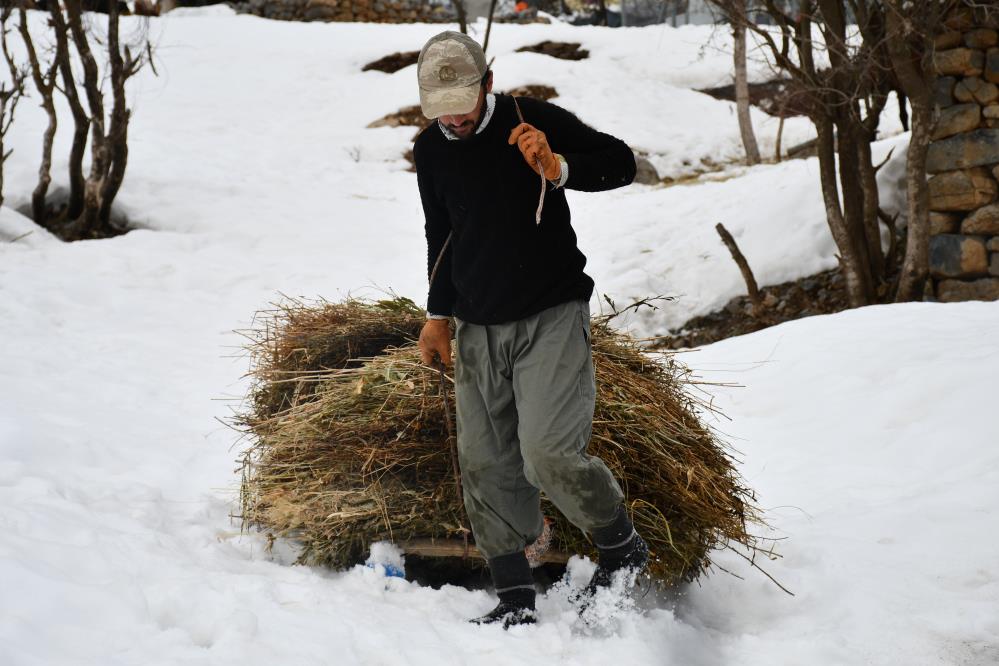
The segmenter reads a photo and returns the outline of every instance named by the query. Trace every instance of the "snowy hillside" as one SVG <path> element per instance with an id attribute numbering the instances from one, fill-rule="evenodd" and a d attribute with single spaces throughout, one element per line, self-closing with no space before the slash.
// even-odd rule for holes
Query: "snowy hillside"
<path id="1" fill-rule="evenodd" d="M 360 568 L 342 573 L 287 565 L 230 521 L 236 489 L 234 434 L 218 422 L 247 388 L 235 330 L 280 293 L 309 296 L 375 295 L 386 289 L 425 302 L 423 221 L 414 177 L 402 159 L 412 128 L 365 129 L 368 122 L 417 101 L 413 67 L 392 75 L 359 71 L 363 64 L 394 51 L 416 49 L 440 27 L 277 23 L 212 9 L 180 12 L 150 23 L 159 44 L 159 79 L 147 71 L 135 82 L 130 164 L 119 202 L 141 229 L 111 240 L 61 244 L 5 208 L 0 217 L 0 664 L 14 666 L 78 664 L 695 664 L 993 664 L 999 661 L 999 460 L 992 411 L 999 360 L 999 304 L 917 305 L 872 308 L 804 320 L 713 345 L 684 358 L 706 381 L 742 384 L 742 388 L 705 387 L 730 420 L 715 423 L 743 454 L 742 472 L 770 516 L 783 558 L 762 565 L 796 595 L 791 598 L 733 554 L 720 554 L 717 561 L 746 580 L 720 572 L 670 599 L 651 596 L 597 631 L 581 627 L 558 592 L 540 600 L 541 624 L 507 633 L 464 623 L 495 603 L 487 593 L 451 587 L 436 591 Z M 669 188 L 634 186 L 608 194 L 570 194 L 575 224 L 599 290 L 619 301 L 665 293 L 682 297 L 655 316 L 633 321 L 637 331 L 652 334 L 716 307 L 745 288 L 712 227 L 722 221 L 733 232 L 764 285 L 835 265 L 817 186 L 817 164 L 809 159 L 747 169 L 730 167 L 716 180 Z M 562 104 L 596 127 L 619 135 L 666 170 L 737 157 L 740 145 L 732 106 L 690 90 L 729 82 L 725 35 L 703 27 L 619 29 L 500 25 L 491 36 L 498 89 L 540 82 L 556 86 Z M 7 204 L 20 207 L 34 183 L 43 114 L 29 102 L 20 110 L 5 171 Z M 567 62 L 513 50 L 544 39 L 578 40 L 593 54 L 589 61 Z M 757 116 L 765 152 L 771 150 L 776 124 Z M 807 123 L 788 123 L 785 144 L 809 137 Z M 906 140 L 897 136 L 877 146 L 881 154 Z"/>

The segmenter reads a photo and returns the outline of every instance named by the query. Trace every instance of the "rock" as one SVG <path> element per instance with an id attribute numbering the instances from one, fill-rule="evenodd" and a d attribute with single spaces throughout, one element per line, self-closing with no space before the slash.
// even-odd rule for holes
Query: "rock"
<path id="1" fill-rule="evenodd" d="M 955 77 L 948 77 L 938 77 L 934 83 L 933 92 L 933 104 L 938 107 L 945 108 L 954 104 L 954 99 L 953 95 L 957 81 Z"/>
<path id="2" fill-rule="evenodd" d="M 661 184 L 661 180 L 655 168 L 647 158 L 636 154 L 636 164 L 637 170 L 634 182 L 646 185 L 657 185 Z"/>
<path id="3" fill-rule="evenodd" d="M 999 276 L 999 253 L 993 253 L 990 258 L 989 270 L 989 274 L 993 276 Z"/>
<path id="4" fill-rule="evenodd" d="M 977 104 L 958 104 L 942 110 L 930 139 L 935 141 L 957 134 L 970 131 L 978 128 L 981 121 L 981 107 Z"/>
<path id="5" fill-rule="evenodd" d="M 999 191 L 999 184 L 992 178 L 987 169 L 979 167 L 973 169 L 943 173 L 930 178 L 928 185 L 930 201 L 930 209 L 934 211 L 971 211 L 994 201 Z"/>
<path id="6" fill-rule="evenodd" d="M 999 237 L 995 237 L 997 238 L 992 238 L 987 241 L 987 249 L 991 252 L 999 252 Z"/>
<path id="7" fill-rule="evenodd" d="M 992 48 L 987 52 L 983 75 L 986 80 L 993 83 L 999 83 L 999 48 Z"/>
<path id="8" fill-rule="evenodd" d="M 937 287 L 937 297 L 940 302 L 957 302 L 973 300 L 991 301 L 999 300 L 999 278 L 986 278 L 972 281 L 952 280 L 942 280 Z"/>
<path id="9" fill-rule="evenodd" d="M 970 103 L 974 102 L 982 105 L 986 105 L 996 101 L 999 97 L 999 88 L 996 84 L 985 81 L 977 77 L 969 77 L 960 81 L 955 87 L 953 95 L 959 102 Z"/>
<path id="10" fill-rule="evenodd" d="M 983 117 L 987 119 L 999 119 L 999 104 L 992 104 L 983 108 L 982 113 Z"/>
<path id="11" fill-rule="evenodd" d="M 985 119 L 984 122 L 984 128 L 989 129 L 999 129 L 999 119 Z"/>
<path id="12" fill-rule="evenodd" d="M 956 48 L 934 53 L 933 61 L 936 72 L 943 75 L 968 76 L 978 76 L 982 74 L 985 64 L 985 54 L 980 50 L 964 48 Z"/>
<path id="13" fill-rule="evenodd" d="M 988 205 L 980 208 L 971 213 L 961 224 L 961 233 L 966 234 L 974 234 L 999 235 L 999 203 Z"/>
<path id="14" fill-rule="evenodd" d="M 930 237 L 929 246 L 929 266 L 931 275 L 938 278 L 974 277 L 986 275 L 988 271 L 988 257 L 984 240 L 979 237 L 954 234 L 943 234 Z"/>
<path id="15" fill-rule="evenodd" d="M 929 212 L 929 219 L 930 235 L 949 234 L 957 232 L 960 226 L 960 215 L 955 213 Z"/>
<path id="16" fill-rule="evenodd" d="M 934 46 L 936 50 L 941 51 L 951 49 L 960 46 L 962 42 L 962 33 L 955 30 L 948 30 L 936 36 L 934 40 Z"/>
<path id="17" fill-rule="evenodd" d="M 972 167 L 999 163 L 999 131 L 992 129 L 980 129 L 931 143 L 928 150 L 926 168 L 928 173 L 937 173 Z"/>
<path id="18" fill-rule="evenodd" d="M 983 28 L 977 28 L 964 33 L 963 37 L 965 45 L 974 49 L 986 49 L 995 46 L 999 41 L 999 33 L 995 30 Z"/>

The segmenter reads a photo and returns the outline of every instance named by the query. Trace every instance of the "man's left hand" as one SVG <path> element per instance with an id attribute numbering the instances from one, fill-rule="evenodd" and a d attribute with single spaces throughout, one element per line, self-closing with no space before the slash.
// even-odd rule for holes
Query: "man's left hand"
<path id="1" fill-rule="evenodd" d="M 528 165 L 538 174 L 538 167 L 537 162 L 539 159 L 546 178 L 551 181 L 557 181 L 561 175 L 561 163 L 552 151 L 547 141 L 546 135 L 541 131 L 527 123 L 522 123 L 513 129 L 507 142 L 511 145 L 516 143 Z"/>

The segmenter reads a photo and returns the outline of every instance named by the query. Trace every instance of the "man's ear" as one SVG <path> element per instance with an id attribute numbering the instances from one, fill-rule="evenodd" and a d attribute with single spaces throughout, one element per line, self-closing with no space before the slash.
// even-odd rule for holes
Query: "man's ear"
<path id="1" fill-rule="evenodd" d="M 485 86 L 486 94 L 491 93 L 493 85 L 493 75 L 492 71 L 490 71 L 487 78 Z"/>

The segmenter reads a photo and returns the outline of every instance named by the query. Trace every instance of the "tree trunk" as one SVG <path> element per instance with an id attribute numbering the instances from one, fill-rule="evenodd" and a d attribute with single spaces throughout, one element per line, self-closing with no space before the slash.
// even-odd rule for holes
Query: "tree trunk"
<path id="1" fill-rule="evenodd" d="M 492 26 L 493 24 L 494 16 L 497 0 L 490 0 L 489 12 L 487 21 L 487 25 L 483 47 L 483 53 L 487 53 Z"/>
<path id="2" fill-rule="evenodd" d="M 839 182 L 842 189 L 843 217 L 852 254 L 858 262 L 857 271 L 865 293 L 865 301 L 869 303 L 875 301 L 875 291 L 870 266 L 870 250 L 864 228 L 864 196 L 858 163 L 860 152 L 859 144 L 864 139 L 858 138 L 856 124 L 845 108 L 838 114 L 840 118 L 836 124 L 837 133 L 836 137 L 838 152 Z"/>
<path id="3" fill-rule="evenodd" d="M 832 122 L 825 118 L 817 117 L 812 119 L 818 132 L 818 154 L 820 169 L 820 178 L 829 228 L 840 253 L 840 266 L 845 280 L 848 297 L 852 307 L 859 307 L 870 304 L 869 292 L 864 279 L 866 262 L 859 257 L 855 247 L 840 205 L 836 171 L 835 142 Z"/>
<path id="4" fill-rule="evenodd" d="M 871 274 L 875 287 L 880 290 L 885 278 L 885 254 L 882 248 L 880 220 L 880 200 L 876 176 L 877 172 L 872 160 L 871 144 L 876 138 L 881 114 L 887 102 L 887 94 L 878 89 L 872 92 L 867 105 L 867 114 L 859 126 L 862 138 L 860 143 L 859 164 L 864 203 L 864 225 L 871 268 Z"/>
<path id="5" fill-rule="evenodd" d="M 80 100 L 72 68 L 68 38 L 68 28 L 58 3 L 51 3 L 49 12 L 56 39 L 56 57 L 60 63 L 60 71 L 63 84 L 62 91 L 69 105 L 74 121 L 74 130 L 68 166 L 69 172 L 70 193 L 66 215 L 68 220 L 74 220 L 82 215 L 84 204 L 85 177 L 83 170 L 83 163 L 90 126 L 90 120 Z"/>
<path id="6" fill-rule="evenodd" d="M 905 253 L 895 300 L 899 302 L 922 300 L 929 271 L 929 198 L 926 174 L 926 159 L 934 122 L 932 106 L 932 88 L 933 74 L 928 68 L 926 56 L 933 49 L 932 34 L 914 33 L 907 16 L 907 11 L 898 0 L 886 1 L 887 46 L 902 93 L 908 98 L 911 108 L 911 134 L 906 167 L 908 227 Z M 923 25 L 936 26 L 941 15 L 929 12 L 923 19 Z M 931 8 L 941 12 L 942 7 Z"/>
<path id="7" fill-rule="evenodd" d="M 733 15 L 729 16 L 733 26 L 734 50 L 735 90 L 738 119 L 741 137 L 746 154 L 747 165 L 759 164 L 761 160 L 758 146 L 753 129 L 750 113 L 749 94 L 747 74 L 746 31 L 745 24 L 740 15 L 735 15 L 735 11 L 742 14 L 743 8 L 734 8 Z"/>
<path id="8" fill-rule="evenodd" d="M 912 109 L 911 119 L 912 131 L 906 165 L 908 229 L 905 254 L 895 301 L 899 302 L 923 300 L 924 288 L 929 272 L 929 198 L 926 177 L 926 161 L 932 124 L 932 111 L 928 105 L 920 104 L 910 97 Z"/>
<path id="9" fill-rule="evenodd" d="M 782 160 L 781 152 L 782 146 L 782 137 L 785 121 L 783 108 L 782 107 L 776 137 L 774 158 L 776 162 L 780 163 Z"/>
<path id="10" fill-rule="evenodd" d="M 467 34 L 467 18 L 466 11 L 463 0 L 454 0 L 454 4 L 459 24 L 459 29 L 462 34 Z"/>
<path id="11" fill-rule="evenodd" d="M 128 154 L 127 138 L 130 113 L 126 105 L 125 84 L 128 75 L 126 69 L 133 67 L 131 56 L 126 46 L 126 56 L 128 63 L 124 62 L 121 54 L 119 40 L 117 4 L 113 6 L 108 16 L 108 47 L 111 75 L 110 77 L 113 101 L 107 141 L 110 162 L 108 171 L 103 179 L 100 197 L 99 226 L 110 230 L 111 207 L 120 187 L 124 177 Z"/>
<path id="12" fill-rule="evenodd" d="M 876 289 L 882 283 L 884 272 L 884 255 L 881 239 L 881 230 L 878 217 L 880 202 L 875 170 L 872 159 L 870 142 L 866 138 L 858 142 L 858 156 L 863 202 L 863 226 L 872 285 Z"/>
<path id="13" fill-rule="evenodd" d="M 83 209 L 81 215 L 73 220 L 74 229 L 72 235 L 76 238 L 91 238 L 100 225 L 101 197 L 105 179 L 110 167 L 110 152 L 105 131 L 105 124 L 103 95 L 98 77 L 98 67 L 82 22 L 82 13 L 80 0 L 66 0 L 67 21 L 84 73 L 84 88 L 90 110 L 91 136 L 91 170 L 84 183 L 83 196 Z"/>

